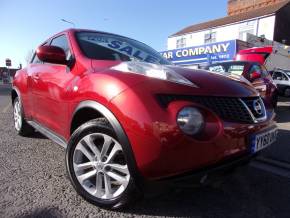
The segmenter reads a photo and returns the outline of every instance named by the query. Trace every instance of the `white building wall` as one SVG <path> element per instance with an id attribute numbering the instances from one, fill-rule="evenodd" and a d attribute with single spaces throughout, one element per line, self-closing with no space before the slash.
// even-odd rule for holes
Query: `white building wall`
<path id="1" fill-rule="evenodd" d="M 267 39 L 273 41 L 274 37 L 275 20 L 276 16 L 270 16 L 272 17 L 268 17 L 260 19 L 259 21 L 258 36 L 265 35 Z"/>
<path id="2" fill-rule="evenodd" d="M 186 38 L 186 47 L 198 46 L 205 44 L 205 34 L 212 32 L 216 32 L 216 42 L 220 42 L 225 41 L 238 39 L 246 41 L 246 32 L 250 32 L 253 34 L 258 36 L 265 35 L 266 39 L 273 40 L 274 35 L 275 19 L 275 15 L 262 18 L 258 18 L 242 22 L 214 28 L 210 29 L 187 34 L 179 36 L 169 37 L 168 40 L 168 44 L 167 49 L 170 50 L 177 49 L 176 45 L 178 39 L 182 38 Z"/>

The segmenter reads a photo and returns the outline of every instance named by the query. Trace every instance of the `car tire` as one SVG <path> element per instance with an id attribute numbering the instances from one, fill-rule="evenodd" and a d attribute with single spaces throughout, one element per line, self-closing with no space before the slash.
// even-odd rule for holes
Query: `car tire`
<path id="1" fill-rule="evenodd" d="M 287 87 L 284 91 L 284 96 L 286 97 L 290 97 L 290 87 Z"/>
<path id="2" fill-rule="evenodd" d="M 13 110 L 14 128 L 18 135 L 24 136 L 28 136 L 32 134 L 34 132 L 34 128 L 27 123 L 24 117 L 24 114 L 22 105 L 20 100 L 19 97 L 16 97 L 13 102 Z"/>
<path id="3" fill-rule="evenodd" d="M 117 209 L 122 208 L 139 199 L 142 195 L 140 189 L 138 189 L 132 174 L 129 170 L 127 154 L 124 152 L 123 145 L 119 144 L 115 132 L 107 120 L 103 118 L 99 118 L 87 122 L 79 127 L 72 135 L 69 141 L 66 153 L 66 165 L 68 174 L 71 182 L 77 193 L 81 195 L 84 199 L 93 204 L 100 207 L 110 209 Z"/>
<path id="4" fill-rule="evenodd" d="M 277 108 L 278 100 L 278 93 L 275 92 L 272 97 L 272 103 L 273 109 L 276 109 Z"/>

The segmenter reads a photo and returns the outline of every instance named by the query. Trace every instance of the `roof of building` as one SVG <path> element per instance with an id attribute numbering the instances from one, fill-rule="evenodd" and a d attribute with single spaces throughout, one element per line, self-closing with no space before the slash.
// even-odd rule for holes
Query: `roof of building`
<path id="1" fill-rule="evenodd" d="M 281 2 L 274 5 L 268 6 L 254 10 L 236 15 L 228 16 L 214 20 L 189 26 L 174 34 L 170 37 L 174 36 L 183 35 L 189 33 L 198 31 L 212 28 L 242 21 L 252 19 L 258 17 L 264 16 L 276 13 L 290 2 L 289 0 L 288 0 Z"/>

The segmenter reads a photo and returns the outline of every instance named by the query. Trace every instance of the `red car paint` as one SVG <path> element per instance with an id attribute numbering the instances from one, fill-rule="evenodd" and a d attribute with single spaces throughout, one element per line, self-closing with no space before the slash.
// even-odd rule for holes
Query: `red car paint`
<path id="1" fill-rule="evenodd" d="M 267 70 L 264 65 L 259 62 L 254 62 L 246 60 L 247 55 L 243 56 L 245 59 L 245 61 L 233 61 L 217 63 L 208 66 L 206 69 L 209 69 L 216 66 L 223 66 L 224 68 L 228 68 L 231 66 L 243 66 L 243 71 L 240 76 L 242 76 L 248 80 L 256 89 L 260 94 L 260 95 L 263 99 L 267 107 L 275 108 L 277 105 L 278 93 L 277 86 L 275 85 L 273 80 L 271 76 Z M 259 59 L 263 56 L 259 55 Z"/>
<path id="2" fill-rule="evenodd" d="M 24 69 L 17 71 L 13 83 L 14 90 L 20 94 L 26 119 L 35 121 L 68 141 L 73 131 L 75 111 L 79 104 L 88 100 L 97 102 L 110 110 L 120 123 L 127 136 L 130 143 L 138 172 L 145 178 L 150 179 L 162 178 L 171 176 L 213 165 L 228 158 L 248 154 L 250 149 L 250 137 L 275 126 L 275 113 L 271 110 L 267 110 L 267 119 L 261 122 L 253 123 L 246 123 L 226 121 L 222 118 L 211 108 L 203 104 L 190 100 L 186 97 L 170 101 L 167 105 L 161 105 L 158 96 L 170 95 L 183 96 L 201 96 L 203 100 L 209 97 L 222 98 L 253 98 L 258 96 L 257 91 L 245 82 L 232 79 L 225 76 L 202 71 L 185 69 L 171 66 L 171 69 L 195 83 L 198 87 L 193 87 L 131 73 L 121 73 L 110 68 L 122 62 L 120 61 L 96 60 L 87 58 L 81 50 L 74 34 L 83 30 L 70 29 L 54 36 L 47 41 L 64 34 L 69 42 L 69 46 L 75 61 L 71 67 L 60 64 L 38 63 L 31 63 Z M 177 113 L 185 106 L 194 106 L 200 109 L 206 122 L 204 130 L 195 137 L 185 135 L 178 126 L 176 120 Z"/>
<path id="3" fill-rule="evenodd" d="M 262 65 L 264 65 L 266 58 L 267 60 L 268 55 L 272 53 L 273 51 L 273 47 L 271 46 L 265 46 L 267 47 L 262 47 L 252 48 L 241 50 L 239 51 L 235 58 L 235 60 L 240 61 L 246 61 L 257 62 L 261 64 Z"/>

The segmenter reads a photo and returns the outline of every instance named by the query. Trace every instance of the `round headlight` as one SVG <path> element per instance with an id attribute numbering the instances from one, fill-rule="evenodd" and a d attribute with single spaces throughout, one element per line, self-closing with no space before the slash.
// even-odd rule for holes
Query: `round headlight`
<path id="1" fill-rule="evenodd" d="M 203 116 L 199 110 L 193 107 L 185 107 L 178 113 L 177 118 L 177 123 L 179 127 L 185 134 L 190 135 L 194 135 L 200 132 L 204 125 L 204 120 Z"/>

